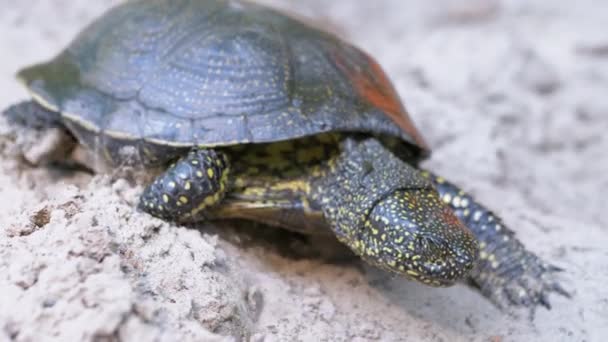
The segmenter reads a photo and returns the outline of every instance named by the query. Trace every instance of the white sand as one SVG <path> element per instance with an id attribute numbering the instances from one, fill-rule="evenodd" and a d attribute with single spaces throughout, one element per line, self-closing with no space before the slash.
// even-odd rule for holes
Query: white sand
<path id="1" fill-rule="evenodd" d="M 281 232 L 218 224 L 201 226 L 199 230 L 176 227 L 133 211 L 141 187 L 101 176 L 66 175 L 54 170 L 30 169 L 4 152 L 0 161 L 0 339 L 18 341 L 116 339 L 131 341 L 215 340 L 286 341 L 296 340 L 469 341 L 601 341 L 608 335 L 608 224 L 606 199 L 608 191 L 608 35 L 608 2 L 604 1 L 457 1 L 357 1 L 273 1 L 269 3 L 315 18 L 376 56 L 395 83 L 416 122 L 435 151 L 425 166 L 459 183 L 500 214 L 530 249 L 566 270 L 561 277 L 574 296 L 571 300 L 552 295 L 553 310 L 539 309 L 533 322 L 501 313 L 475 291 L 463 285 L 441 290 L 428 288 L 375 271 L 356 261 L 337 263 L 309 256 L 325 248 Z M 3 1 L 0 16 L 0 90 L 0 108 L 26 97 L 25 91 L 11 76 L 21 66 L 53 56 L 81 28 L 115 1 Z"/>

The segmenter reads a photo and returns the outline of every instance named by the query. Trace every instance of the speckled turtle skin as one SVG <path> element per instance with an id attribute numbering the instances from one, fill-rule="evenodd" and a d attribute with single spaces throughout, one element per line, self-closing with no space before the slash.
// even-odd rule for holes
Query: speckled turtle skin
<path id="1" fill-rule="evenodd" d="M 418 167 L 418 162 L 429 155 L 429 149 L 407 114 L 395 90 L 378 64 L 366 53 L 332 35 L 270 9 L 247 2 L 211 0 L 149 0 L 128 2 L 112 9 L 81 32 L 71 44 L 51 61 L 23 69 L 17 76 L 32 94 L 32 100 L 13 105 L 4 112 L 12 123 L 61 126 L 81 143 L 112 164 L 168 165 L 142 193 L 138 208 L 162 219 L 183 223 L 240 217 L 309 234 L 333 234 L 365 261 L 378 267 L 432 286 L 446 286 L 467 278 L 500 307 L 549 305 L 547 296 L 551 291 L 567 294 L 555 280 L 556 270 L 525 249 L 498 217 L 453 184 Z M 127 158 L 121 151 L 127 146 L 136 152 Z"/>

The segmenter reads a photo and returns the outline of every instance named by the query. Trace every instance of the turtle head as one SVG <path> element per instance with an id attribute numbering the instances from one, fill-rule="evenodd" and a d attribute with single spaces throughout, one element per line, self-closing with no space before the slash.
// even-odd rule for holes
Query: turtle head
<path id="1" fill-rule="evenodd" d="M 354 242 L 359 248 L 355 249 L 366 260 L 384 269 L 433 286 L 448 286 L 468 275 L 478 256 L 478 245 L 475 236 L 458 219 L 452 211 L 440 200 L 439 195 L 433 187 L 397 190 L 383 197 L 371 209 L 362 229 Z"/>

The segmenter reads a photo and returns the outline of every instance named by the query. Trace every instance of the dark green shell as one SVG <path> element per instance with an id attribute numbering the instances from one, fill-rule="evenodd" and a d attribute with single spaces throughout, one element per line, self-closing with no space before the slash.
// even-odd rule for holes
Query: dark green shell
<path id="1" fill-rule="evenodd" d="M 257 143 L 278 141 L 334 131 L 362 132 L 396 137 L 412 150 L 424 155 L 428 150 L 404 109 L 390 82 L 376 62 L 363 52 L 331 35 L 313 28 L 268 8 L 246 2 L 213 0 L 144 0 L 128 2 L 111 10 L 87 27 L 67 48 L 51 61 L 24 69 L 18 75 L 31 92 L 35 100 L 47 108 L 61 113 L 66 124 L 80 140 L 89 145 L 100 142 L 111 152 L 126 141 L 135 141 L 137 146 L 162 146 L 165 150 L 193 146 L 223 146 L 252 142 Z"/>

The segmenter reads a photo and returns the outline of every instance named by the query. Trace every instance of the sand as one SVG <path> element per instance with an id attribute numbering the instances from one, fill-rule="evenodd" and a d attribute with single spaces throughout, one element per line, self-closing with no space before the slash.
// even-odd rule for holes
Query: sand
<path id="1" fill-rule="evenodd" d="M 378 57 L 435 153 L 424 165 L 460 184 L 502 216 L 528 248 L 565 270 L 559 278 L 573 294 L 572 299 L 552 295 L 553 310 L 538 309 L 532 321 L 524 311 L 506 315 L 465 284 L 445 289 L 429 288 L 373 270 L 355 259 L 339 260 L 320 256 L 337 247 L 248 223 L 204 224 L 189 228 L 173 226 L 133 210 L 142 185 L 113 174 L 93 176 L 47 168 L 33 169 L 13 155 L 10 132 L 2 124 L 0 170 L 0 340 L 35 341 L 50 340 L 199 341 L 370 341 L 601 341 L 608 335 L 608 223 L 606 198 L 608 191 L 608 95 L 608 38 L 604 33 L 608 14 L 608 2 L 602 1 L 459 1 L 380 1 L 368 2 L 312 0 L 296 2 L 275 0 L 265 2 L 313 18 Z M 20 66 L 50 58 L 93 18 L 118 1 L 3 1 L 0 16 L 0 46 L 3 53 L 0 69 L 0 108 L 28 97 L 12 76 Z"/>

